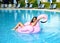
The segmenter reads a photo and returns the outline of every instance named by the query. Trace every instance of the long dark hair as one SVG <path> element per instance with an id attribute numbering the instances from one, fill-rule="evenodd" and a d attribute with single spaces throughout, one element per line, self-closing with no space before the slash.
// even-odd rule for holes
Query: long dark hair
<path id="1" fill-rule="evenodd" d="M 31 21 L 32 24 L 34 18 L 38 19 L 36 18 L 38 17 L 33 17 Z"/>

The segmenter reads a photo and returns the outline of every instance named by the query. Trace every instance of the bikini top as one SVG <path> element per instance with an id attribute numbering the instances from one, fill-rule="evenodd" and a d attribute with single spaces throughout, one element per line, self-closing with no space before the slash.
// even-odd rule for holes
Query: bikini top
<path id="1" fill-rule="evenodd" d="M 25 25 L 31 25 L 31 23 L 30 22 L 27 22 L 23 25 L 27 26 Z M 37 22 L 37 24 L 33 27 L 38 26 L 39 26 L 39 22 Z"/>

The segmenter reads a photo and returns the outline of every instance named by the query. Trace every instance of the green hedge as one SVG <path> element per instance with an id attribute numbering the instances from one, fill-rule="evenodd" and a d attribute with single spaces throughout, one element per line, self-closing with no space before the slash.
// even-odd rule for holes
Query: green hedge
<path id="1" fill-rule="evenodd" d="M 48 2 L 42 2 L 42 4 L 45 4 L 45 8 L 49 8 L 50 7 L 50 3 Z M 57 8 L 60 8 L 60 2 L 54 2 L 52 3 L 57 5 Z"/>
<path id="2" fill-rule="evenodd" d="M 26 1 L 22 0 L 20 4 L 21 4 L 21 7 L 24 7 L 25 6 L 25 2 Z"/>
<path id="3" fill-rule="evenodd" d="M 0 3 L 0 8 L 1 6 L 1 1 Z"/>
<path id="4" fill-rule="evenodd" d="M 34 7 L 38 8 L 37 0 L 29 0 L 29 3 L 32 3 L 34 8 L 36 8 Z M 21 4 L 21 7 L 24 8 L 25 6 L 25 0 L 19 0 L 19 4 Z M 47 8 L 48 9 L 50 5 L 50 3 L 48 2 L 42 2 L 40 3 L 45 4 L 45 8 Z M 60 8 L 60 2 L 55 2 L 55 0 L 54 0 L 53 4 L 57 4 L 57 8 Z M 1 6 L 1 1 L 0 4 Z"/>
<path id="5" fill-rule="evenodd" d="M 45 4 L 45 8 L 49 8 L 50 4 L 49 2 L 42 2 L 42 4 Z"/>
<path id="6" fill-rule="evenodd" d="M 52 3 L 57 4 L 57 8 L 60 8 L 60 2 L 54 2 Z"/>
<path id="7" fill-rule="evenodd" d="M 37 0 L 34 1 L 36 2 L 32 3 L 33 5 L 33 7 L 37 7 L 38 6 L 37 1 Z"/>

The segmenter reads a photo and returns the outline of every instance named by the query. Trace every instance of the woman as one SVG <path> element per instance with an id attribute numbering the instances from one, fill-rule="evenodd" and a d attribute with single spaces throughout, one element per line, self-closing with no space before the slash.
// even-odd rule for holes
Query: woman
<path id="1" fill-rule="evenodd" d="M 43 22 L 42 20 L 42 23 L 46 22 L 47 20 L 47 16 L 43 14 L 43 15 L 38 16 L 38 18 L 36 17 L 32 17 L 34 18 L 30 21 L 32 22 L 28 22 L 24 24 L 23 24 L 19 22 L 15 28 L 13 29 L 16 30 L 17 32 L 24 33 L 36 33 L 40 31 L 40 29 L 39 20 L 43 18 L 44 19 L 46 20 Z"/>

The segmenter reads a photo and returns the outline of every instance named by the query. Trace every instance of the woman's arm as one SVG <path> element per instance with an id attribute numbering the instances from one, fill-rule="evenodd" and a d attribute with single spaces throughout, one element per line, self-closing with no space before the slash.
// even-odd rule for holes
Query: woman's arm
<path id="1" fill-rule="evenodd" d="M 36 22 L 31 23 L 33 27 L 34 26 L 35 26 L 39 20 L 34 21 Z"/>
<path id="2" fill-rule="evenodd" d="M 38 21 L 39 23 L 39 20 L 43 19 L 45 20 L 40 22 L 45 23 L 46 22 L 48 17 L 46 16 L 48 15 L 43 14 L 41 15 L 39 15 L 37 19 L 33 24 L 32 22 L 32 26 L 36 25 L 37 23 Z"/>

